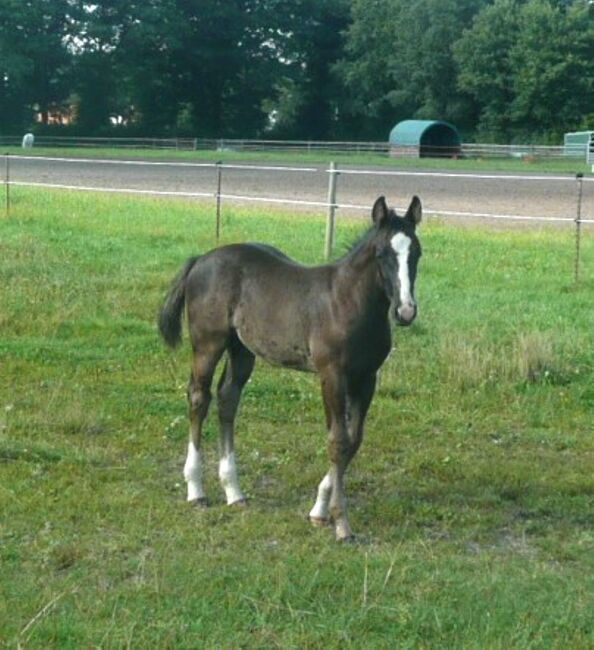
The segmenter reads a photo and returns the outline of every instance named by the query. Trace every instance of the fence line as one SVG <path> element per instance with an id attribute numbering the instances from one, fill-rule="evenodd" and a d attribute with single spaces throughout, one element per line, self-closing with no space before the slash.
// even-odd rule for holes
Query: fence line
<path id="1" fill-rule="evenodd" d="M 138 166 L 145 166 L 203 168 L 216 168 L 224 164 L 220 162 L 212 163 L 196 163 L 169 161 L 153 161 L 131 160 L 106 159 L 84 158 L 74 158 L 39 156 L 29 156 L 17 154 L 10 154 L 10 158 L 21 160 L 61 162 L 70 163 L 107 164 Z M 228 169 L 248 169 L 266 171 L 287 171 L 310 172 L 318 172 L 318 168 L 308 167 L 298 167 L 251 165 L 229 164 L 225 163 L 224 167 Z"/>
<path id="2" fill-rule="evenodd" d="M 263 171 L 274 171 L 312 173 L 324 172 L 333 175 L 361 175 L 431 177 L 491 180 L 536 181 L 575 182 L 576 176 L 548 176 L 438 172 L 431 172 L 396 170 L 360 170 L 344 168 L 338 170 L 333 162 L 328 169 L 322 170 L 312 167 L 291 167 L 287 166 L 228 164 L 219 162 L 213 163 L 197 163 L 154 161 L 148 161 L 51 157 L 47 156 L 33 156 L 5 154 L 7 177 L 4 184 L 87 191 L 97 191 L 192 197 L 210 197 L 218 195 L 222 198 L 242 200 L 301 205 L 309 205 L 319 207 L 368 210 L 370 206 L 337 203 L 333 201 L 311 201 L 285 198 L 263 197 L 215 192 L 196 192 L 145 190 L 130 188 L 107 188 L 103 186 L 83 186 L 63 184 L 8 180 L 8 159 L 76 163 L 125 165 L 144 166 L 162 166 Z M 497 218 L 542 221 L 576 221 L 572 218 L 558 217 L 543 217 L 520 215 L 502 215 L 480 212 L 443 211 L 425 208 L 433 214 L 446 215 L 460 215 L 472 217 Z M 594 182 L 594 177 L 584 177 L 578 174 L 580 182 Z M 580 219 L 581 223 L 594 223 L 594 220 Z"/>
<path id="3" fill-rule="evenodd" d="M 111 188 L 103 186 L 86 186 L 26 181 L 12 181 L 8 185 L 15 186 L 72 190 L 145 195 L 181 197 L 190 198 L 210 198 L 218 196 L 222 199 L 290 205 L 298 205 L 315 207 L 369 211 L 372 205 L 364 205 L 284 198 L 266 197 L 247 195 L 210 192 L 190 192 L 174 190 L 145 190 L 134 188 Z M 568 217 L 546 217 L 519 215 L 507 215 L 492 213 L 438 210 L 425 205 L 424 210 L 428 213 L 439 216 L 455 216 L 477 218 L 543 222 L 575 222 L 575 219 Z M 594 224 L 594 219 L 580 219 L 581 224 Z M 403 210 L 406 208 L 397 208 Z"/>
<path id="4" fill-rule="evenodd" d="M 9 215 L 10 205 L 10 185 L 86 191 L 161 196 L 176 196 L 190 198 L 216 198 L 216 238 L 218 242 L 220 230 L 220 209 L 222 199 L 327 208 L 328 214 L 324 249 L 326 258 L 330 257 L 333 248 L 336 209 L 370 210 L 370 206 L 338 203 L 336 198 L 338 176 L 342 175 L 357 174 L 364 175 L 452 177 L 498 180 L 529 181 L 537 180 L 578 182 L 578 198 L 576 218 L 561 217 L 547 217 L 439 210 L 425 207 L 425 211 L 433 215 L 445 216 L 483 218 L 503 220 L 576 223 L 576 233 L 575 281 L 578 282 L 580 251 L 580 228 L 582 224 L 594 224 L 594 219 L 581 219 L 582 187 L 584 181 L 594 181 L 594 178 L 585 178 L 580 173 L 576 177 L 564 176 L 525 176 L 436 172 L 418 172 L 383 170 L 369 170 L 337 169 L 335 163 L 331 163 L 329 168 L 319 170 L 315 168 L 303 167 L 240 165 L 218 163 L 193 163 L 129 161 L 92 159 L 74 159 L 54 157 L 9 155 L 5 153 L 5 172 L 6 214 Z M 15 181 L 10 178 L 10 158 L 28 160 L 59 161 L 73 163 L 160 166 L 177 166 L 202 168 L 209 167 L 217 170 L 216 191 L 210 192 L 193 192 L 157 190 L 146 190 L 131 188 L 115 188 L 26 181 Z M 326 201 L 254 196 L 222 192 L 222 169 L 265 171 L 321 172 L 329 175 L 328 197 Z"/>
<path id="5" fill-rule="evenodd" d="M 30 156 L 18 154 L 4 154 L 14 160 L 47 161 L 53 162 L 145 166 L 201 168 L 210 168 L 214 169 L 220 166 L 226 169 L 264 171 L 279 171 L 313 173 L 325 172 L 330 174 L 334 171 L 330 168 L 324 170 L 314 167 L 300 167 L 276 165 L 259 165 L 217 162 L 209 163 L 198 163 L 163 161 L 122 160 L 114 159 L 74 158 L 39 156 Z M 575 175 L 558 176 L 548 175 L 533 175 L 491 174 L 456 172 L 415 171 L 401 170 L 367 170 L 344 168 L 340 167 L 340 175 L 408 176 L 415 177 L 432 177 L 492 180 L 537 181 L 575 182 Z M 583 182 L 594 182 L 594 177 L 583 177 Z"/>
<path id="6" fill-rule="evenodd" d="M 160 161 L 126 160 L 91 158 L 70 158 L 55 156 L 42 156 L 32 155 L 30 156 L 18 154 L 10 154 L 11 159 L 37 161 L 37 160 L 54 162 L 71 163 L 75 164 L 79 163 L 94 164 L 115 164 L 133 166 L 159 166 L 196 167 L 215 167 L 217 163 L 199 163 Z"/>
<path id="7" fill-rule="evenodd" d="M 239 139 L 198 140 L 196 146 L 200 149 L 223 151 L 276 151 L 340 153 L 379 154 L 386 156 L 419 158 L 424 151 L 424 145 L 401 146 L 386 142 L 320 141 L 245 140 Z M 508 144 L 504 145 L 481 143 L 461 143 L 458 148 L 450 146 L 429 145 L 432 157 L 447 157 L 478 158 L 482 157 L 507 158 L 585 158 L 588 146 L 582 143 L 558 145 Z"/>
<path id="8" fill-rule="evenodd" d="M 405 152 L 397 151 L 388 141 L 335 141 L 289 140 L 181 138 L 83 137 L 67 136 L 49 136 L 39 135 L 35 141 L 38 146 L 59 147 L 114 147 L 128 149 L 176 150 L 243 151 L 283 151 L 313 153 L 347 153 L 376 154 L 382 156 L 403 155 L 407 157 L 420 157 L 422 147 L 414 146 Z M 587 159 L 587 143 L 572 143 L 551 146 L 547 145 L 518 144 L 461 143 L 455 156 L 465 158 L 580 158 Z M 436 156 L 452 157 L 452 146 L 443 147 L 431 145 L 431 153 Z M 0 140 L 0 144 L 19 146 L 22 140 L 21 136 L 2 136 Z"/>
<path id="9" fill-rule="evenodd" d="M 10 186 L 36 187 L 43 188 L 73 190 L 88 192 L 89 191 L 111 193 L 119 193 L 145 195 L 190 197 L 188 198 L 212 197 L 217 194 L 213 192 L 193 192 L 157 190 L 145 190 L 133 188 L 110 188 L 102 186 L 85 186 L 37 182 L 29 181 L 10 181 Z"/>
<path id="10" fill-rule="evenodd" d="M 196 150 L 198 146 L 198 138 L 149 138 L 117 137 L 49 136 L 39 135 L 35 137 L 36 146 L 59 147 L 81 147 L 85 148 L 110 147 L 132 149 L 163 149 L 186 150 Z M 0 141 L 3 145 L 21 146 L 22 136 L 1 136 Z"/>
<path id="11" fill-rule="evenodd" d="M 565 176 L 548 176 L 497 174 L 489 174 L 454 172 L 432 172 L 397 170 L 376 171 L 374 170 L 353 170 L 346 168 L 341 168 L 340 173 L 343 175 L 371 175 L 437 177 L 449 178 L 493 180 L 535 181 L 568 181 L 575 182 L 575 176 L 571 175 Z M 594 177 L 583 177 L 584 182 L 594 182 Z"/>
<path id="12" fill-rule="evenodd" d="M 437 210 L 423 204 L 423 211 L 429 214 L 437 216 L 444 216 L 478 218 L 523 221 L 548 222 L 569 222 L 574 223 L 576 219 L 569 217 L 546 217 L 498 214 L 494 213 L 458 211 Z M 345 209 L 362 210 L 369 211 L 371 206 L 352 204 L 344 204 L 339 203 L 334 204 L 336 208 Z M 580 224 L 594 224 L 594 220 L 580 219 Z M 403 212 L 406 210 L 406 206 L 394 206 L 396 210 Z"/>

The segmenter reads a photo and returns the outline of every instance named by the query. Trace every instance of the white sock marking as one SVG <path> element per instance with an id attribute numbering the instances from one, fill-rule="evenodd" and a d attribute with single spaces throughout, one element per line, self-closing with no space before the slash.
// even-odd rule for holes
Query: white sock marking
<path id="1" fill-rule="evenodd" d="M 312 509 L 308 515 L 312 518 L 326 520 L 329 518 L 329 504 L 332 488 L 332 480 L 329 474 L 326 474 L 320 483 L 318 488 L 316 501 Z"/>
<path id="2" fill-rule="evenodd" d="M 228 506 L 239 501 L 245 500 L 245 497 L 240 488 L 239 483 L 234 453 L 222 457 L 219 464 L 219 477 L 225 492 Z"/>
<path id="3" fill-rule="evenodd" d="M 187 500 L 192 501 L 196 499 L 203 499 L 205 495 L 202 484 L 202 461 L 200 451 L 195 448 L 194 444 L 190 441 L 188 445 L 188 451 L 183 473 L 185 479 L 187 483 Z"/>

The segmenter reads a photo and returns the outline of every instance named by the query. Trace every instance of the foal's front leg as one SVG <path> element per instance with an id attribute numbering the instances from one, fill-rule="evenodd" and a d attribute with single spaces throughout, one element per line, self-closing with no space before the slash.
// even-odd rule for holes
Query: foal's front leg
<path id="1" fill-rule="evenodd" d="M 346 382 L 343 374 L 332 368 L 321 374 L 322 392 L 329 430 L 329 438 L 328 449 L 331 462 L 330 470 L 321 483 L 319 489 L 317 506 L 321 506 L 322 514 L 330 514 L 334 523 L 336 536 L 338 541 L 350 539 L 353 535 L 348 521 L 344 485 L 344 475 L 350 458 L 349 453 L 350 444 L 348 434 L 346 418 Z"/>
<path id="2" fill-rule="evenodd" d="M 346 410 L 347 418 L 348 440 L 349 444 L 347 458 L 348 465 L 360 447 L 363 437 L 365 419 L 374 394 L 376 382 L 376 373 L 372 372 L 356 378 L 352 378 L 348 381 Z M 318 487 L 316 502 L 309 514 L 310 521 L 315 525 L 324 526 L 329 523 L 330 513 L 330 501 L 333 487 L 332 472 L 330 471 L 324 477 Z M 326 408 L 328 427 L 331 428 L 331 415 Z"/>

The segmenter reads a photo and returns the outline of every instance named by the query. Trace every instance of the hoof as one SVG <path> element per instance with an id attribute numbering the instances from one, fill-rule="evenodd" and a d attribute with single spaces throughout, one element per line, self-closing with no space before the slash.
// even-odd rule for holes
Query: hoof
<path id="1" fill-rule="evenodd" d="M 355 537 L 347 521 L 343 520 L 336 524 L 335 529 L 336 540 L 339 542 L 351 543 L 355 541 Z"/>
<path id="2" fill-rule="evenodd" d="M 309 516 L 308 518 L 311 524 L 317 527 L 321 528 L 326 527 L 330 524 L 330 520 L 326 518 L 315 517 L 313 516 Z"/>
<path id="3" fill-rule="evenodd" d="M 243 498 L 239 499 L 228 504 L 228 506 L 230 506 L 234 508 L 246 508 L 248 504 L 247 498 Z"/>
<path id="4" fill-rule="evenodd" d="M 203 509 L 208 507 L 208 501 L 205 496 L 200 498 L 193 499 L 187 502 L 192 507 Z"/>
<path id="5" fill-rule="evenodd" d="M 341 544 L 351 545 L 355 545 L 359 542 L 358 541 L 355 535 L 351 534 L 350 535 L 342 537 L 337 536 L 336 541 Z"/>

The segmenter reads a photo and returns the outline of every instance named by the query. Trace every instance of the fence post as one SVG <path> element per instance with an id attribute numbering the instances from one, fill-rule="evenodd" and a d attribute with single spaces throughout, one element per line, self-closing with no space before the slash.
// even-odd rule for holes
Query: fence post
<path id="1" fill-rule="evenodd" d="M 220 236 L 221 212 L 221 198 L 222 176 L 222 161 L 218 161 L 216 164 L 217 176 L 217 189 L 215 197 L 216 197 L 216 230 L 215 228 L 216 242 L 218 245 Z"/>
<path id="2" fill-rule="evenodd" d="M 9 157 L 10 155 L 7 151 L 5 154 L 5 197 L 6 217 L 10 217 L 10 168 Z"/>
<path id="3" fill-rule="evenodd" d="M 339 174 L 335 162 L 331 162 L 330 167 L 328 171 L 329 175 L 328 192 L 328 211 L 326 227 L 325 244 L 325 259 L 328 260 L 330 258 L 332 251 L 334 239 L 335 223 L 336 201 L 336 196 L 337 178 Z"/>
<path id="4" fill-rule="evenodd" d="M 578 173 L 576 176 L 578 186 L 577 209 L 575 222 L 576 226 L 576 236 L 575 240 L 576 244 L 575 266 L 574 273 L 574 280 L 577 285 L 579 278 L 580 256 L 581 234 L 581 209 L 582 203 L 583 181 L 583 173 Z"/>

